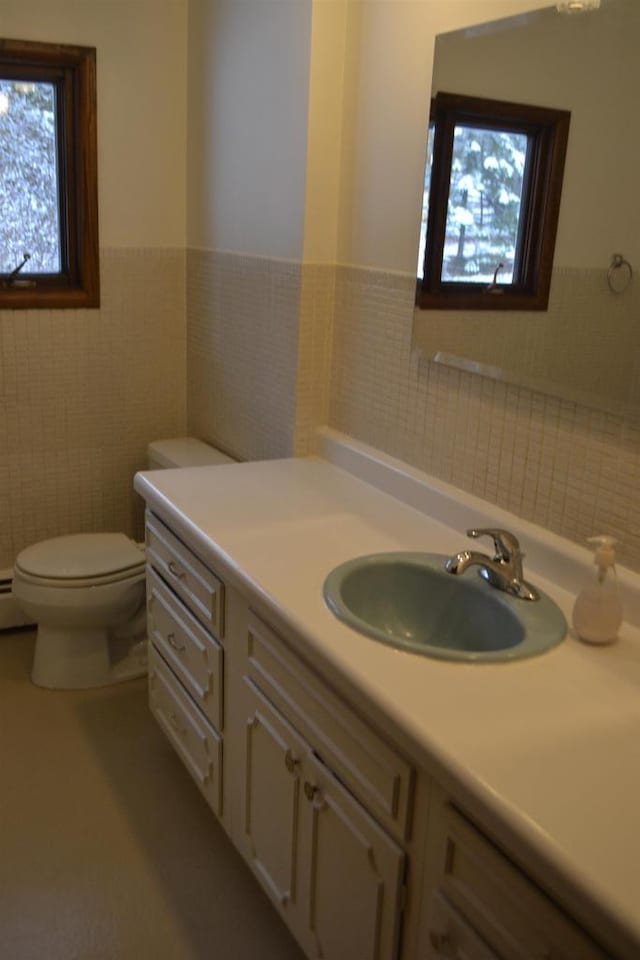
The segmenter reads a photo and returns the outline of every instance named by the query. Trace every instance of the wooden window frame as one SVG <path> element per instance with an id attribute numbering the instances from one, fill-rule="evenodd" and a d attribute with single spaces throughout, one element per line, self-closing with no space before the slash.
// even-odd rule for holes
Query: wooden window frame
<path id="1" fill-rule="evenodd" d="M 423 277 L 417 281 L 416 304 L 420 309 L 525 310 L 547 310 L 571 112 L 533 106 L 439 92 L 432 102 L 431 123 L 435 125 L 427 233 Z M 469 125 L 526 134 L 530 138 L 521 214 L 521 251 L 518 276 L 509 284 L 476 284 L 441 281 L 455 125 Z"/>
<path id="2" fill-rule="evenodd" d="M 25 267 L 11 283 L 8 274 L 0 274 L 0 309 L 69 308 L 100 307 L 98 216 L 97 164 L 96 53 L 95 48 L 7 39 L 0 38 L 0 78 L 54 83 L 56 90 L 56 112 L 58 155 L 58 185 L 60 208 L 60 234 L 61 272 L 53 274 L 29 274 Z"/>

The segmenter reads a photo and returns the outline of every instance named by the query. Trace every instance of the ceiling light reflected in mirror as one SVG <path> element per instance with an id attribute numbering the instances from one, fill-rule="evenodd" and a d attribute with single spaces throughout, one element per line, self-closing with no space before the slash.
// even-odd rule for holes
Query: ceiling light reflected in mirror
<path id="1" fill-rule="evenodd" d="M 600 0 L 559 0 L 557 7 L 558 12 L 570 14 L 583 12 L 600 9 Z"/>

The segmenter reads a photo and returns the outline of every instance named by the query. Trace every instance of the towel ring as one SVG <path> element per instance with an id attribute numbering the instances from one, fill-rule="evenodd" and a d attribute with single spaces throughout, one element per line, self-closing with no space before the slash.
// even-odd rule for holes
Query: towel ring
<path id="1" fill-rule="evenodd" d="M 607 274 L 607 279 L 608 285 L 611 291 L 616 294 L 622 293 L 627 287 L 631 281 L 633 276 L 633 271 L 629 262 L 624 258 L 622 254 L 614 253 Z"/>

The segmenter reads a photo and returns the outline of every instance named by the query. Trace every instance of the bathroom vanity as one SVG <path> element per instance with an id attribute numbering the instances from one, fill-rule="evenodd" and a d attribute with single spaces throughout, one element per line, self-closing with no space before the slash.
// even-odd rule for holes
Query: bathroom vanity
<path id="1" fill-rule="evenodd" d="M 519 960 L 632 960 L 640 955 L 640 838 L 638 834 L 640 703 L 640 634 L 626 624 L 618 647 L 594 652 L 571 638 L 539 657 L 514 663 L 472 664 L 438 661 L 379 644 L 338 622 L 323 602 L 322 585 L 329 571 L 351 557 L 388 550 L 426 550 L 451 554 L 464 547 L 464 527 L 478 522 L 480 502 L 467 497 L 465 522 L 454 529 L 330 463 L 310 460 L 288 460 L 137 474 L 136 488 L 146 500 L 151 709 L 212 809 L 308 956 L 330 960 L 424 960 L 439 958 Z M 569 613 L 572 595 L 530 566 L 526 573 Z M 451 503 L 441 498 L 437 516 L 456 519 Z M 531 543 L 534 559 L 546 555 Z"/>

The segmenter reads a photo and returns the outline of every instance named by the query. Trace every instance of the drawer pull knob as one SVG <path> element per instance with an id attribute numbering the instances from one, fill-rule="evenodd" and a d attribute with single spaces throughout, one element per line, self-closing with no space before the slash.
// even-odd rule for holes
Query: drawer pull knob
<path id="1" fill-rule="evenodd" d="M 438 956 L 455 959 L 460 957 L 455 944 L 451 937 L 448 933 L 440 933 L 436 931 L 430 931 L 429 935 L 431 944 Z"/>
<path id="2" fill-rule="evenodd" d="M 180 644 L 176 639 L 174 633 L 170 633 L 166 635 L 166 639 L 169 644 L 175 651 L 180 652 L 184 652 L 185 648 L 185 644 Z"/>
<path id="3" fill-rule="evenodd" d="M 186 575 L 184 571 L 172 560 L 168 562 L 168 569 L 171 574 L 175 577 L 179 579 L 183 579 Z"/>
<path id="4" fill-rule="evenodd" d="M 309 801 L 313 801 L 317 794 L 318 788 L 307 780 L 304 784 L 304 792 L 306 797 Z"/>
<path id="5" fill-rule="evenodd" d="M 295 773 L 299 765 L 299 763 L 294 757 L 290 750 L 287 750 L 285 757 L 285 764 L 286 768 L 290 774 Z"/>
<path id="6" fill-rule="evenodd" d="M 178 718 L 176 714 L 172 712 L 169 715 L 169 719 L 171 724 L 180 736 L 185 736 L 186 732 L 185 728 L 180 725 Z"/>

